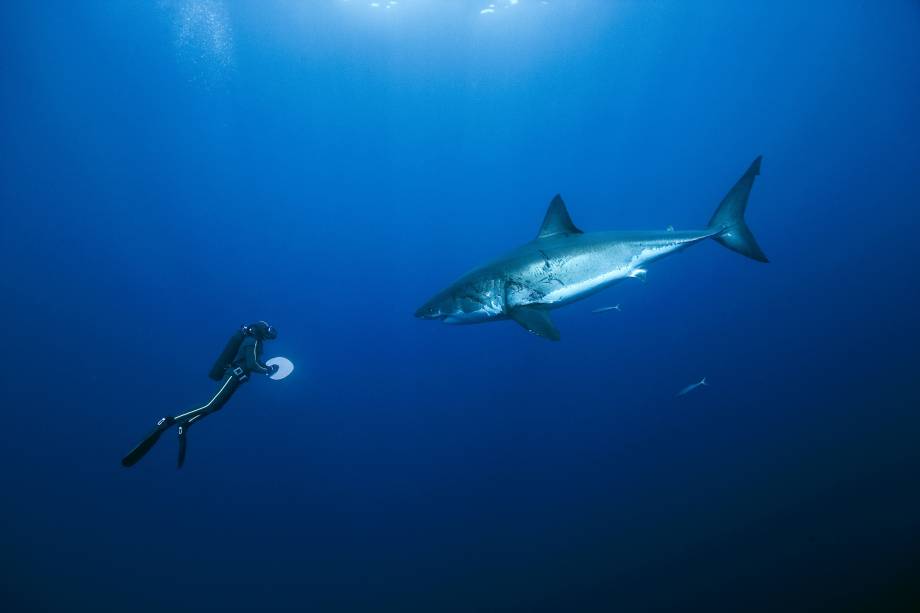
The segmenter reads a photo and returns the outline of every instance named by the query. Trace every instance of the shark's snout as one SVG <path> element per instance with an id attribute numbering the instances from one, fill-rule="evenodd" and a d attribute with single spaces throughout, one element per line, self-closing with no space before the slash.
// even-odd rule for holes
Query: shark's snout
<path id="1" fill-rule="evenodd" d="M 471 324 L 489 320 L 502 314 L 502 303 L 496 297 L 496 287 L 499 283 L 492 278 L 478 279 L 470 280 L 464 279 L 437 293 L 416 310 L 415 318 L 440 321 L 447 324 Z"/>
<path id="2" fill-rule="evenodd" d="M 414 316 L 421 319 L 439 319 L 444 317 L 439 308 L 427 302 L 416 310 Z"/>

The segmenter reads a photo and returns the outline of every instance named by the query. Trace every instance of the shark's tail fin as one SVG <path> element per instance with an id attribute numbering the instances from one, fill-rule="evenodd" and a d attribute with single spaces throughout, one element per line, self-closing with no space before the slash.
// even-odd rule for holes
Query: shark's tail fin
<path id="1" fill-rule="evenodd" d="M 763 262 L 768 262 L 767 257 L 757 243 L 752 232 L 745 222 L 744 214 L 755 178 L 760 172 L 761 161 L 762 157 L 758 156 L 744 174 L 723 199 L 709 223 L 709 228 L 719 232 L 712 237 L 726 247 L 750 258 Z"/>

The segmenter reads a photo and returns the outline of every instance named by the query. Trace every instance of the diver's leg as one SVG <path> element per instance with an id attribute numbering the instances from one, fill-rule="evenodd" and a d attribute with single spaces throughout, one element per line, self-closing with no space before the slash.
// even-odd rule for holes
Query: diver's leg
<path id="1" fill-rule="evenodd" d="M 191 425 L 205 416 L 205 414 L 197 415 L 180 424 L 178 428 L 178 433 L 179 451 L 177 463 L 177 469 L 182 468 L 185 458 L 187 446 L 187 437 L 188 431 Z"/>
<path id="2" fill-rule="evenodd" d="M 199 408 L 174 417 L 167 416 L 160 419 L 151 433 L 120 461 L 124 467 L 129 467 L 135 464 L 156 444 L 163 432 L 178 423 L 187 426 L 180 433 L 180 454 L 184 459 L 184 434 L 190 421 L 220 409 L 229 399 L 242 382 L 239 377 L 232 372 L 228 372 L 216 394 L 207 404 Z"/>
<path id="3" fill-rule="evenodd" d="M 224 377 L 218 390 L 208 403 L 198 408 L 176 416 L 175 420 L 179 422 L 186 421 L 194 417 L 206 415 L 215 412 L 223 407 L 239 386 L 241 382 L 238 376 L 230 372 Z"/>
<path id="4" fill-rule="evenodd" d="M 191 425 L 199 421 L 208 415 L 221 409 L 233 394 L 242 382 L 239 377 L 231 373 L 227 375 L 214 397 L 204 406 L 180 415 L 175 418 L 179 424 L 178 430 L 179 452 L 177 463 L 177 469 L 183 467 L 187 448 L 187 433 Z"/>

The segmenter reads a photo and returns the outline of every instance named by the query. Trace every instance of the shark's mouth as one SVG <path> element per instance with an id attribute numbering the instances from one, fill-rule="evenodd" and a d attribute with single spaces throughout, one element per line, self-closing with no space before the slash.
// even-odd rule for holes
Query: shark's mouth
<path id="1" fill-rule="evenodd" d="M 440 312 L 439 310 L 435 310 L 430 307 L 423 306 L 416 311 L 414 315 L 417 318 L 431 320 L 442 320 L 447 317 L 447 314 Z"/>

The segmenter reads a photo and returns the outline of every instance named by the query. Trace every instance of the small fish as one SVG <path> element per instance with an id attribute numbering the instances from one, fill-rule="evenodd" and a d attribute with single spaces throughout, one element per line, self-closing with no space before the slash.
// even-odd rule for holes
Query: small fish
<path id="1" fill-rule="evenodd" d="M 618 303 L 617 305 L 598 308 L 593 310 L 592 313 L 599 313 L 614 310 L 621 312 L 621 305 Z"/>
<path id="2" fill-rule="evenodd" d="M 682 396 L 702 386 L 709 386 L 704 376 L 699 382 L 688 385 L 677 393 L 676 396 Z"/>

